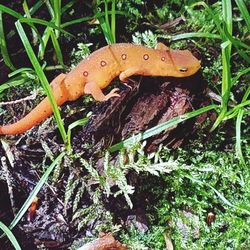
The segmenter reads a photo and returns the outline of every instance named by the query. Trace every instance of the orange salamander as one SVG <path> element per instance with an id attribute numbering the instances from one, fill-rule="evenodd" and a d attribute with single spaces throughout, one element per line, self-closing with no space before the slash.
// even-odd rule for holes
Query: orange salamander
<path id="1" fill-rule="evenodd" d="M 113 97 L 120 95 L 116 92 L 120 89 L 114 88 L 105 96 L 101 90 L 108 86 L 113 79 L 118 76 L 121 81 L 125 82 L 127 78 L 133 75 L 159 76 L 186 77 L 192 75 L 198 71 L 200 67 L 200 61 L 193 56 L 188 50 L 174 50 L 170 49 L 162 43 L 158 43 L 155 49 L 149 48 L 139 45 L 120 43 L 106 46 L 97 50 L 91 54 L 67 74 L 61 74 L 54 79 L 51 84 L 52 91 L 58 107 L 67 101 L 72 101 L 77 99 L 84 94 L 91 94 L 96 101 L 105 101 Z M 22 133 L 28 130 L 50 116 L 53 112 L 51 105 L 47 97 L 29 113 L 26 116 L 15 123 L 8 125 L 0 126 L 0 134 L 11 135 Z"/>

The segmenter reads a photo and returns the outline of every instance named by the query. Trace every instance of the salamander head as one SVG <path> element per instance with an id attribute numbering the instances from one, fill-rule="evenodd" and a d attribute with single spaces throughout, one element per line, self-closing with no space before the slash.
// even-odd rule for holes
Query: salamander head
<path id="1" fill-rule="evenodd" d="M 193 56 L 191 52 L 187 50 L 173 50 L 171 49 L 167 51 L 164 51 L 165 57 L 169 59 L 167 67 L 168 67 L 170 74 L 169 76 L 178 77 L 185 77 L 190 76 L 196 73 L 200 68 L 201 67 L 200 62 L 197 58 Z"/>

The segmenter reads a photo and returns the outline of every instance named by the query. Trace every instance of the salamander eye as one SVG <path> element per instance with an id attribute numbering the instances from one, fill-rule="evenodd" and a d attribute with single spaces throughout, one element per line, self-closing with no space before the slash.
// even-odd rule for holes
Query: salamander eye
<path id="1" fill-rule="evenodd" d="M 182 72 L 187 72 L 188 70 L 188 68 L 182 67 L 184 68 L 180 68 L 179 71 Z"/>

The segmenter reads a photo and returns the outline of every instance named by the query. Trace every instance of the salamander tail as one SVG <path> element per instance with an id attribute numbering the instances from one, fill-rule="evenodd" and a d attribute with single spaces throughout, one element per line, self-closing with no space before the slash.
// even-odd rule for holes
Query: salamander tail
<path id="1" fill-rule="evenodd" d="M 0 134 L 5 135 L 11 135 L 23 133 L 44 120 L 48 117 L 53 113 L 52 107 L 49 101 L 48 97 L 47 97 L 40 103 L 28 114 L 26 116 L 15 123 L 8 125 L 0 126 Z M 65 78 L 65 74 L 61 74 L 52 81 L 52 88 L 54 97 L 58 106 L 62 105 L 62 104 L 68 100 L 68 96 L 65 87 L 63 79 Z"/>

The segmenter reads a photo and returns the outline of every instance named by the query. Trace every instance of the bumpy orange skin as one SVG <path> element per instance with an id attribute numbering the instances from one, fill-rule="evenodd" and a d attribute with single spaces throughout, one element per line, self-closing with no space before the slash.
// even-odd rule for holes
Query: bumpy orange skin
<path id="1" fill-rule="evenodd" d="M 98 101 L 104 101 L 115 96 L 120 96 L 116 93 L 117 89 L 112 90 L 106 97 L 101 90 L 109 85 L 115 77 L 119 76 L 120 80 L 124 81 L 129 77 L 133 75 L 161 76 L 182 77 L 186 77 L 192 75 L 198 71 L 200 67 L 200 61 L 195 58 L 188 50 L 172 50 L 161 43 L 157 44 L 156 49 L 148 48 L 143 46 L 130 44 L 121 43 L 106 46 L 92 53 L 90 56 L 83 60 L 73 69 L 67 74 L 61 74 L 54 79 L 51 84 L 54 97 L 58 106 L 62 105 L 65 101 L 72 101 L 77 99 L 84 94 L 90 94 Z M 28 130 L 42 121 L 51 115 L 53 111 L 48 98 L 46 98 L 26 116 L 17 122 L 9 125 L 0 126 L 0 134 L 12 135 L 22 133 Z"/>

